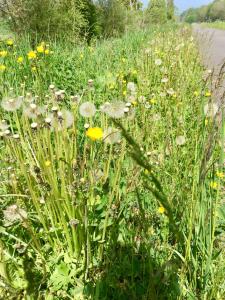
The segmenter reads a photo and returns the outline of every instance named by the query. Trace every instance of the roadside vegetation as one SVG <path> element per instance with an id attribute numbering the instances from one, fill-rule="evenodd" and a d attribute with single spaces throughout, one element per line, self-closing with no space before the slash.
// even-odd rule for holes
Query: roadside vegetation
<path id="1" fill-rule="evenodd" d="M 213 3 L 196 8 L 191 8 L 183 12 L 181 16 L 181 19 L 186 22 L 189 23 L 207 22 L 224 21 L 225 19 L 225 0 L 215 0 L 211 2 Z"/>
<path id="2" fill-rule="evenodd" d="M 40 35 L 17 33 L 12 37 L 3 38 L 0 43 L 0 84 L 1 88 L 0 129 L 0 164 L 1 168 L 0 197 L 0 299 L 42 299 L 53 300 L 70 299 L 121 300 L 209 299 L 225 299 L 224 272 L 224 232 L 225 220 L 224 191 L 224 134 L 223 117 L 219 106 L 213 102 L 211 87 L 212 72 L 202 68 L 196 46 L 189 27 L 175 24 L 172 0 L 166 7 L 163 2 L 159 8 L 152 1 L 147 13 L 152 21 L 134 31 L 131 29 L 108 39 L 80 38 L 76 47 L 69 33 L 67 37 L 40 39 Z M 160 25 L 154 18 L 159 15 Z"/>
<path id="3" fill-rule="evenodd" d="M 217 21 L 218 22 L 207 23 L 203 23 L 204 28 L 205 27 L 219 29 L 223 29 L 224 31 L 225 27 L 225 22 Z"/>

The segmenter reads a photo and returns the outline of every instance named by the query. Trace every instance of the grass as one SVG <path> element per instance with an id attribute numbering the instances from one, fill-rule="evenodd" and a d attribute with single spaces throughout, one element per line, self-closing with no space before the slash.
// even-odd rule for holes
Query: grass
<path id="1" fill-rule="evenodd" d="M 97 42 L 75 48 L 55 42 L 39 45 L 39 52 L 29 52 L 36 49 L 37 44 L 31 46 L 28 38 L 10 44 L 5 40 L 1 44 L 1 71 L 1 92 L 2 98 L 1 121 L 1 166 L 0 201 L 1 223 L 0 266 L 2 299 L 152 299 L 221 299 L 225 298 L 224 283 L 224 255 L 223 237 L 225 211 L 222 197 L 224 178 L 223 159 L 223 138 L 224 128 L 217 130 L 218 113 L 213 117 L 206 105 L 212 108 L 211 92 L 206 81 L 202 79 L 204 71 L 199 61 L 198 53 L 189 29 L 175 26 L 167 26 L 134 33 L 129 33 L 120 39 Z M 92 102 L 97 108 L 96 113 L 93 107 Z M 89 109 L 84 110 L 84 102 Z"/>
<path id="2" fill-rule="evenodd" d="M 203 26 L 205 27 L 219 29 L 225 30 L 225 22 L 219 21 L 215 21 L 217 22 L 208 23 L 204 23 Z"/>

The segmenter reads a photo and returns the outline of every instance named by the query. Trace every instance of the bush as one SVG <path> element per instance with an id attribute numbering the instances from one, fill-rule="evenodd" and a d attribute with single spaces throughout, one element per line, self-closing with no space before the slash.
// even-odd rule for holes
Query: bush
<path id="1" fill-rule="evenodd" d="M 126 25 L 126 9 L 123 3 L 118 0 L 100 0 L 98 3 L 99 13 L 99 17 L 102 30 L 102 35 L 105 37 L 115 36 L 119 36 L 123 33 L 124 33 Z"/>
<path id="2" fill-rule="evenodd" d="M 69 37 L 75 40 L 82 35 L 89 38 L 96 33 L 95 27 L 96 19 L 95 7 L 90 0 L 64 0 L 60 1 L 48 0 L 4 0 L 1 6 L 1 10 L 8 19 L 13 30 L 19 33 L 23 33 L 38 34 L 39 37 L 44 38 L 62 35 L 65 37 Z"/>

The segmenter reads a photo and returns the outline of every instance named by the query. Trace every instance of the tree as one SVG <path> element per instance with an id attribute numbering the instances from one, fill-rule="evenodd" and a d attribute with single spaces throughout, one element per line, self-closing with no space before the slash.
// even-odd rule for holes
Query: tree
<path id="1" fill-rule="evenodd" d="M 150 20 L 150 23 L 161 24 L 166 22 L 167 20 L 167 11 L 166 4 L 165 0 L 151 0 L 149 4 L 149 6 L 147 10 L 147 13 Z"/>
<path id="2" fill-rule="evenodd" d="M 175 18 L 175 11 L 174 0 L 167 0 L 167 16 L 168 20 L 174 20 Z"/>

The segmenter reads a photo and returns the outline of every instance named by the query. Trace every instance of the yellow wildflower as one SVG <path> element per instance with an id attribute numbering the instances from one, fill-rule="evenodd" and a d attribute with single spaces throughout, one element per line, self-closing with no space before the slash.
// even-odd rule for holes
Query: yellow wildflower
<path id="1" fill-rule="evenodd" d="M 6 42 L 6 43 L 8 46 L 12 46 L 14 43 L 12 39 L 8 39 Z"/>
<path id="2" fill-rule="evenodd" d="M 199 94 L 199 92 L 198 91 L 194 91 L 194 96 L 198 96 Z"/>
<path id="3" fill-rule="evenodd" d="M 36 49 L 38 53 L 44 53 L 45 50 L 43 45 L 39 45 L 39 47 L 38 45 Z"/>
<path id="4" fill-rule="evenodd" d="M 212 182 L 211 181 L 210 186 L 212 189 L 217 189 L 218 187 L 218 183 L 216 182 Z"/>
<path id="5" fill-rule="evenodd" d="M 17 58 L 17 62 L 20 63 L 22 63 L 24 59 L 23 58 L 22 56 L 21 56 Z"/>
<path id="6" fill-rule="evenodd" d="M 209 91 L 205 93 L 206 98 L 207 97 L 210 97 L 211 96 L 211 92 Z"/>
<path id="7" fill-rule="evenodd" d="M 224 178 L 224 174 L 225 173 L 218 171 L 216 172 L 216 176 L 220 178 Z"/>
<path id="8" fill-rule="evenodd" d="M 94 140 L 99 140 L 103 138 L 103 131 L 102 129 L 98 127 L 93 127 L 95 128 L 89 128 L 86 133 L 86 136 L 90 138 L 91 140 L 96 141 Z"/>
<path id="9" fill-rule="evenodd" d="M 49 49 L 45 49 L 45 52 L 44 52 L 46 55 L 50 54 L 50 50 Z"/>
<path id="10" fill-rule="evenodd" d="M 132 105 L 135 106 L 139 105 L 138 104 L 137 101 L 132 101 Z"/>
<path id="11" fill-rule="evenodd" d="M 0 57 L 6 57 L 8 53 L 7 51 L 3 50 L 1 51 L 0 52 Z"/>
<path id="12" fill-rule="evenodd" d="M 124 97 L 125 96 L 126 96 L 127 93 L 125 89 L 123 92 Z"/>
<path id="13" fill-rule="evenodd" d="M 46 162 L 44 163 L 46 167 L 50 167 L 51 165 L 51 161 L 47 160 L 48 161 L 44 161 Z"/>
<path id="14" fill-rule="evenodd" d="M 149 101 L 151 104 L 155 104 L 157 102 L 156 99 L 153 98 Z"/>
<path id="15" fill-rule="evenodd" d="M 37 56 L 35 51 L 31 50 L 32 51 L 28 52 L 27 57 L 28 55 L 28 59 L 33 60 L 31 59 L 36 59 Z"/>
<path id="16" fill-rule="evenodd" d="M 0 71 L 5 71 L 6 70 L 6 66 L 4 65 L 0 65 Z"/>
<path id="17" fill-rule="evenodd" d="M 158 211 L 160 214 L 164 214 L 165 212 L 165 208 L 162 206 L 161 205 L 158 209 Z"/>

